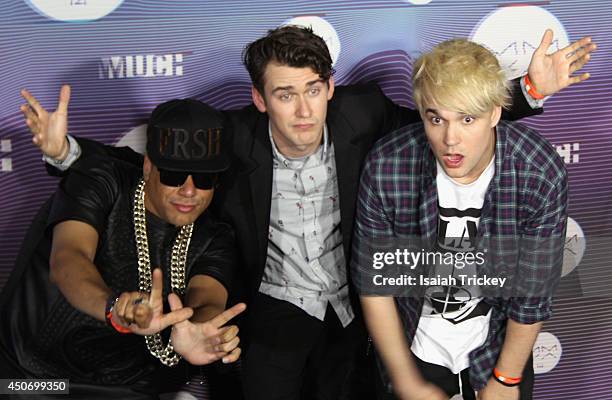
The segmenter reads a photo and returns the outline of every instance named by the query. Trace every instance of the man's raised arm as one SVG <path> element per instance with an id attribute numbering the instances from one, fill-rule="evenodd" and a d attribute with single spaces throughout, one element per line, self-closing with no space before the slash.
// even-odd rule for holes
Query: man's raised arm
<path id="1" fill-rule="evenodd" d="M 24 115 L 26 124 L 32 134 L 32 141 L 40 150 L 43 154 L 45 161 L 54 168 L 49 168 L 48 172 L 53 175 L 58 175 L 58 171 L 65 171 L 74 163 L 78 161 L 82 153 L 89 156 L 95 154 L 107 157 L 111 157 L 128 162 L 135 165 L 142 165 L 142 155 L 127 147 L 116 147 L 102 144 L 92 140 L 81 138 L 76 139 L 68 135 L 68 109 L 71 92 L 70 85 L 63 85 L 60 92 L 57 108 L 52 112 L 48 112 L 28 90 L 24 89 L 21 92 L 22 97 L 28 102 L 19 108 Z"/>

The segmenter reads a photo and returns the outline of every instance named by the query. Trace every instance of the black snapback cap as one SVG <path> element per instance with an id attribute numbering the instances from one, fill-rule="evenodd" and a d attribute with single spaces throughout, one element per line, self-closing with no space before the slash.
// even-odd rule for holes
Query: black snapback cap
<path id="1" fill-rule="evenodd" d="M 176 99 L 158 105 L 151 114 L 147 128 L 147 155 L 155 166 L 161 169 L 175 171 L 210 173 L 222 172 L 228 169 L 230 165 L 230 158 L 228 153 L 227 136 L 225 129 L 225 118 L 222 113 L 204 103 L 194 99 Z"/>

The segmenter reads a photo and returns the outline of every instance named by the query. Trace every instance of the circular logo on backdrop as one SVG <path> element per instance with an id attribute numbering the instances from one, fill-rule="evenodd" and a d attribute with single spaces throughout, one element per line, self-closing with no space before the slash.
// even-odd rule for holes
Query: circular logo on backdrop
<path id="1" fill-rule="evenodd" d="M 567 275 L 573 271 L 580 263 L 584 254 L 586 246 L 586 240 L 582 229 L 576 221 L 570 217 L 568 218 L 564 250 L 562 272 L 562 277 Z"/>
<path id="2" fill-rule="evenodd" d="M 406 2 L 416 5 L 423 5 L 428 4 L 433 0 L 403 0 Z"/>
<path id="3" fill-rule="evenodd" d="M 540 332 L 534 345 L 533 350 L 533 361 L 534 371 L 536 374 L 540 374 L 549 372 L 557 366 L 562 354 L 562 348 L 560 342 L 556 336 L 548 332 Z"/>
<path id="4" fill-rule="evenodd" d="M 331 24 L 321 17 L 315 16 L 299 16 L 286 21 L 286 22 L 281 25 L 295 25 L 312 28 L 313 32 L 323 38 L 327 45 L 332 59 L 332 65 L 335 65 L 339 56 L 341 48 L 339 36 Z"/>
<path id="5" fill-rule="evenodd" d="M 471 34 L 471 40 L 487 47 L 496 55 L 506 73 L 507 79 L 513 79 L 526 73 L 532 54 L 538 46 L 547 27 L 551 28 L 554 34 L 552 43 L 549 49 L 549 54 L 569 44 L 568 36 L 563 26 L 555 16 L 543 8 L 535 6 L 508 6 L 499 9 L 486 16 L 476 27 Z"/>
<path id="6" fill-rule="evenodd" d="M 65 0 L 61 1 L 55 0 L 26 0 L 27 3 L 35 10 L 44 16 L 53 19 L 63 21 L 90 21 L 99 19 L 109 14 L 117 8 L 124 0 Z"/>
<path id="7" fill-rule="evenodd" d="M 123 135 L 123 137 L 114 145 L 117 147 L 127 146 L 132 148 L 135 151 L 144 154 L 146 150 L 146 136 L 147 124 L 142 124 L 133 128 L 129 131 Z"/>

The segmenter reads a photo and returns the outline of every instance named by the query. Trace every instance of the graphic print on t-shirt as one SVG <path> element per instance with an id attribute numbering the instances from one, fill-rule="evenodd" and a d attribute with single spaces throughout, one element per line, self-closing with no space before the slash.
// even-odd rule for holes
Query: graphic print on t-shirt
<path id="1" fill-rule="evenodd" d="M 470 277 L 476 274 L 476 264 L 465 262 L 465 255 L 475 251 L 478 229 L 487 189 L 494 175 L 494 160 L 489 165 L 476 181 L 466 185 L 458 183 L 448 176 L 439 163 L 436 181 L 438 196 L 438 209 L 439 213 L 436 245 L 438 253 L 446 255 L 453 254 L 452 260 L 446 257 L 429 267 L 430 277 L 446 278 L 438 281 L 451 283 L 426 288 L 422 311 L 411 347 L 413 354 L 423 361 L 445 367 L 456 374 L 469 367 L 469 353 L 484 343 L 487 336 L 491 314 L 489 304 L 483 300 L 479 286 L 465 286 L 458 275 Z M 456 280 L 448 279 L 450 275 Z"/>
<path id="2" fill-rule="evenodd" d="M 456 254 L 474 252 L 479 222 L 484 201 L 486 190 L 494 174 L 494 165 L 493 160 L 476 181 L 467 185 L 460 184 L 452 180 L 444 171 L 442 167 L 438 165 L 437 187 L 438 191 L 438 208 L 439 214 L 436 250 L 443 254 L 450 253 Z M 427 300 L 424 310 L 429 315 L 438 314 L 448 321 L 455 323 L 486 314 L 489 308 L 486 304 L 480 301 L 481 291 L 478 286 L 462 286 L 458 283 L 454 286 L 431 286 L 426 291 Z M 476 275 L 476 265 L 457 262 L 453 264 L 438 264 L 432 271 L 433 276 L 447 277 L 452 276 L 457 278 L 459 274 L 470 276 Z"/>
<path id="3" fill-rule="evenodd" d="M 474 251 L 478 224 L 481 214 L 481 208 L 473 208 L 461 209 L 449 207 L 445 208 L 439 205 L 439 219 L 438 224 L 437 251 L 444 253 L 465 253 Z M 455 323 L 487 313 L 489 307 L 479 301 L 480 291 L 478 287 L 468 286 L 434 286 L 429 288 L 426 293 L 431 306 L 430 314 L 439 314 L 448 321 Z M 458 274 L 472 275 L 476 273 L 475 266 L 470 264 L 462 265 L 452 264 L 454 265 L 437 265 L 434 271 L 434 275 L 457 277 Z"/>

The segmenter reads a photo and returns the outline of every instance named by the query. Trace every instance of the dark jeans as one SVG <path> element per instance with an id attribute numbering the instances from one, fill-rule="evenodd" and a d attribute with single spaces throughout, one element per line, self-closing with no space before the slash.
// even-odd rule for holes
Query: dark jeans
<path id="1" fill-rule="evenodd" d="M 446 392 L 451 397 L 459 393 L 459 374 L 454 374 L 448 369 L 438 365 L 425 362 L 415 356 L 414 358 L 421 373 L 426 380 L 436 385 Z M 532 400 L 532 396 L 534 381 L 533 359 L 530 357 L 523 372 L 522 380 L 519 386 L 520 396 L 520 400 Z M 464 400 L 476 400 L 475 393 L 470 383 L 469 372 L 469 368 L 460 372 Z M 391 400 L 398 399 L 394 395 L 386 392 L 382 384 L 378 384 L 378 400 Z"/>
<path id="2" fill-rule="evenodd" d="M 344 329 L 332 307 L 328 306 L 324 321 L 314 318 L 289 302 L 278 300 L 259 293 L 250 308 L 249 342 L 245 349 L 242 368 L 245 396 L 247 400 L 338 400 L 343 398 L 357 399 L 350 393 L 356 389 L 355 382 L 357 360 L 360 354 L 365 355 L 366 335 L 362 325 L 354 320 Z"/>

